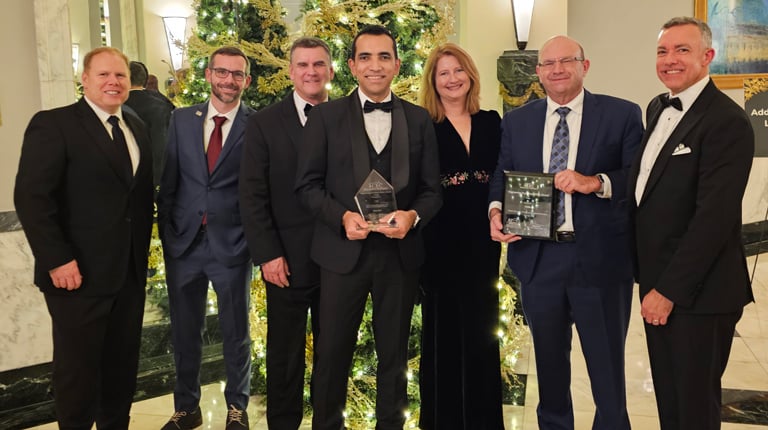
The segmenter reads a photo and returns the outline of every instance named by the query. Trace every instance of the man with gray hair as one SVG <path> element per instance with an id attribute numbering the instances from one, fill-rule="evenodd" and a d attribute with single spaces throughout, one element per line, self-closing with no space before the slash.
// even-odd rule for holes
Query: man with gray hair
<path id="1" fill-rule="evenodd" d="M 267 422 L 270 429 L 299 429 L 303 416 L 303 402 L 307 311 L 311 315 L 313 338 L 317 339 L 319 332 L 319 267 L 310 259 L 310 247 L 314 226 L 314 219 L 307 209 L 301 206 L 293 191 L 298 153 L 303 127 L 313 106 L 328 100 L 328 84 L 334 76 L 329 47 L 324 41 L 313 37 L 303 37 L 296 40 L 291 46 L 289 73 L 294 89 L 287 97 L 249 118 L 246 129 L 240 177 L 240 205 L 243 225 L 254 264 L 259 264 L 266 284 L 268 328 L 267 339 Z"/>
<path id="2" fill-rule="evenodd" d="M 745 305 L 753 300 L 741 237 L 741 205 L 754 153 L 754 134 L 745 111 L 717 88 L 708 75 L 708 67 L 715 55 L 709 25 L 695 18 L 681 17 L 665 22 L 658 37 L 656 66 L 658 79 L 670 90 L 651 100 L 646 112 L 648 127 L 643 138 L 643 146 L 630 171 L 628 193 L 632 201 L 634 227 L 635 279 L 639 283 L 645 329 L 660 422 L 662 430 L 720 429 L 721 378 L 727 364 L 735 328 Z"/>

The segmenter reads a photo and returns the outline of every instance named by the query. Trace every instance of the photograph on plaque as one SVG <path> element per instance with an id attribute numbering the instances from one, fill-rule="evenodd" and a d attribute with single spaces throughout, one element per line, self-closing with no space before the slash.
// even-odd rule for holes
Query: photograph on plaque
<path id="1" fill-rule="evenodd" d="M 380 227 L 384 224 L 389 227 L 395 227 L 394 222 L 388 223 L 388 220 L 381 218 L 397 210 L 395 194 L 393 186 L 374 169 L 370 173 L 354 197 L 360 213 L 367 222 L 372 225 L 371 228 L 375 229 Z"/>
<path id="2" fill-rule="evenodd" d="M 554 174 L 533 173 L 510 171 L 505 171 L 505 187 L 502 213 L 503 231 L 507 234 L 513 234 L 528 238 L 553 240 L 555 236 L 553 225 L 555 205 L 557 196 L 554 186 Z"/>

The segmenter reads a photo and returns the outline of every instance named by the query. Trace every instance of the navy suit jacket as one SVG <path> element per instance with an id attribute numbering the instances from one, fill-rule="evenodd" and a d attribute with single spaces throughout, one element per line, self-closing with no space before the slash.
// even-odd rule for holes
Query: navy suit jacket
<path id="1" fill-rule="evenodd" d="M 593 194 L 574 193 L 571 198 L 574 230 L 576 234 L 577 262 L 588 282 L 598 286 L 632 280 L 632 268 L 628 231 L 629 227 L 626 189 L 627 173 L 641 140 L 643 131 L 641 110 L 636 104 L 610 96 L 592 94 L 585 90 L 582 119 L 575 171 L 584 175 L 606 174 L 611 181 L 612 195 L 611 199 L 602 199 Z M 502 141 L 498 164 L 491 182 L 489 201 L 503 201 L 504 185 L 504 171 L 543 172 L 543 137 L 547 104 L 546 99 L 540 99 L 506 113 L 502 122 Z M 508 265 L 522 283 L 530 282 L 537 270 L 547 270 L 546 266 L 538 269 L 541 240 L 523 239 L 508 245 Z"/>
<path id="2" fill-rule="evenodd" d="M 207 226 L 208 238 L 212 253 L 218 261 L 228 266 L 246 263 L 250 259 L 241 222 L 238 195 L 238 183 L 243 141 L 247 117 L 253 110 L 241 104 L 212 173 L 209 175 L 203 137 L 204 123 L 207 114 L 208 102 L 202 104 L 175 110 L 172 115 L 168 133 L 168 143 L 158 199 L 158 221 L 164 252 L 171 257 L 178 258 L 190 247 L 201 226 L 203 215 L 207 213 Z"/>
<path id="3" fill-rule="evenodd" d="M 312 244 L 311 257 L 322 267 L 341 274 L 351 273 L 358 261 L 364 240 L 348 240 L 341 220 L 346 210 L 358 212 L 354 197 L 371 170 L 367 138 L 359 96 L 355 90 L 349 96 L 314 106 L 304 130 L 302 147 L 299 153 L 296 189 L 300 200 L 317 219 Z M 393 96 L 391 143 L 391 182 L 395 191 L 398 210 L 416 210 L 422 221 L 402 239 L 398 241 L 401 262 L 408 271 L 418 269 L 424 261 L 424 248 L 420 229 L 435 216 L 442 204 L 437 146 L 433 124 L 426 110 Z"/>
<path id="4" fill-rule="evenodd" d="M 152 159 L 149 137 L 140 120 L 123 110 L 123 117 L 139 148 L 140 156 L 138 167 L 130 181 L 124 173 L 124 165 L 108 132 L 84 98 L 71 105 L 37 113 L 31 120 L 25 132 L 14 195 L 16 210 L 35 258 L 35 283 L 44 293 L 60 295 L 103 296 L 117 293 L 124 284 L 128 271 L 134 271 L 136 277 L 143 285 L 146 275 L 152 219 Z M 84 279 L 81 288 L 71 291 L 54 287 L 48 271 L 74 259 Z M 134 267 L 129 267 L 132 250 Z"/>
<path id="5" fill-rule="evenodd" d="M 635 201 L 634 192 L 642 156 L 641 150 L 631 170 L 629 188 L 633 211 L 635 239 L 636 276 L 642 297 L 653 288 L 676 304 L 672 312 L 687 313 L 724 313 L 738 311 L 753 299 L 741 236 L 741 215 L 742 201 L 754 154 L 754 134 L 748 118 L 743 109 L 715 87 L 714 83 L 710 81 L 679 123 L 662 148 L 652 169 L 639 205 Z M 657 97 L 652 100 L 647 109 L 648 130 L 643 141 L 645 146 L 663 109 Z M 680 144 L 689 150 L 677 155 L 672 155 Z"/>

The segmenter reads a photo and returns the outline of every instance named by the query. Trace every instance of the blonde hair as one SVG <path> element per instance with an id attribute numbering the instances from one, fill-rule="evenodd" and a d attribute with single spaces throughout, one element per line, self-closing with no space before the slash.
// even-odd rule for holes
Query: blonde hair
<path id="1" fill-rule="evenodd" d="M 430 54 L 427 60 L 422 77 L 422 82 L 419 99 L 421 106 L 425 108 L 429 113 L 434 122 L 442 122 L 445 118 L 445 111 L 436 89 L 435 82 L 436 67 L 439 60 L 445 56 L 451 56 L 455 57 L 469 78 L 470 84 L 470 88 L 466 96 L 465 107 L 470 114 L 476 114 L 480 109 L 479 96 L 480 92 L 479 73 L 474 62 L 467 52 L 456 44 L 448 42 L 437 46 Z"/>
<path id="2" fill-rule="evenodd" d="M 99 54 L 104 53 L 109 53 L 121 57 L 125 63 L 126 67 L 130 70 L 130 61 L 126 55 L 123 52 L 116 48 L 107 46 L 103 46 L 94 49 L 88 52 L 85 56 L 83 62 L 83 69 L 85 73 L 89 70 L 92 58 Z"/>

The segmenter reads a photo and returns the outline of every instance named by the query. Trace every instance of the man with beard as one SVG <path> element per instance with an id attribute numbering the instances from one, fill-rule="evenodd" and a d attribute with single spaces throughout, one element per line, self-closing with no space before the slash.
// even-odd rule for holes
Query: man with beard
<path id="1" fill-rule="evenodd" d="M 158 198 L 158 222 L 164 250 L 176 373 L 176 384 L 174 392 L 175 412 L 163 429 L 175 430 L 196 428 L 201 425 L 199 370 L 201 365 L 202 341 L 208 286 L 211 282 L 218 298 L 218 310 L 227 380 L 224 394 L 228 410 L 226 429 L 248 429 L 247 408 L 249 397 L 250 375 L 250 342 L 248 325 L 249 285 L 251 278 L 251 262 L 239 214 L 238 183 L 243 140 L 247 117 L 253 111 L 241 103 L 241 95 L 251 82 L 249 61 L 243 52 L 233 47 L 222 47 L 213 52 L 204 75 L 212 87 L 209 102 L 174 111 L 169 127 L 165 161 Z"/>

